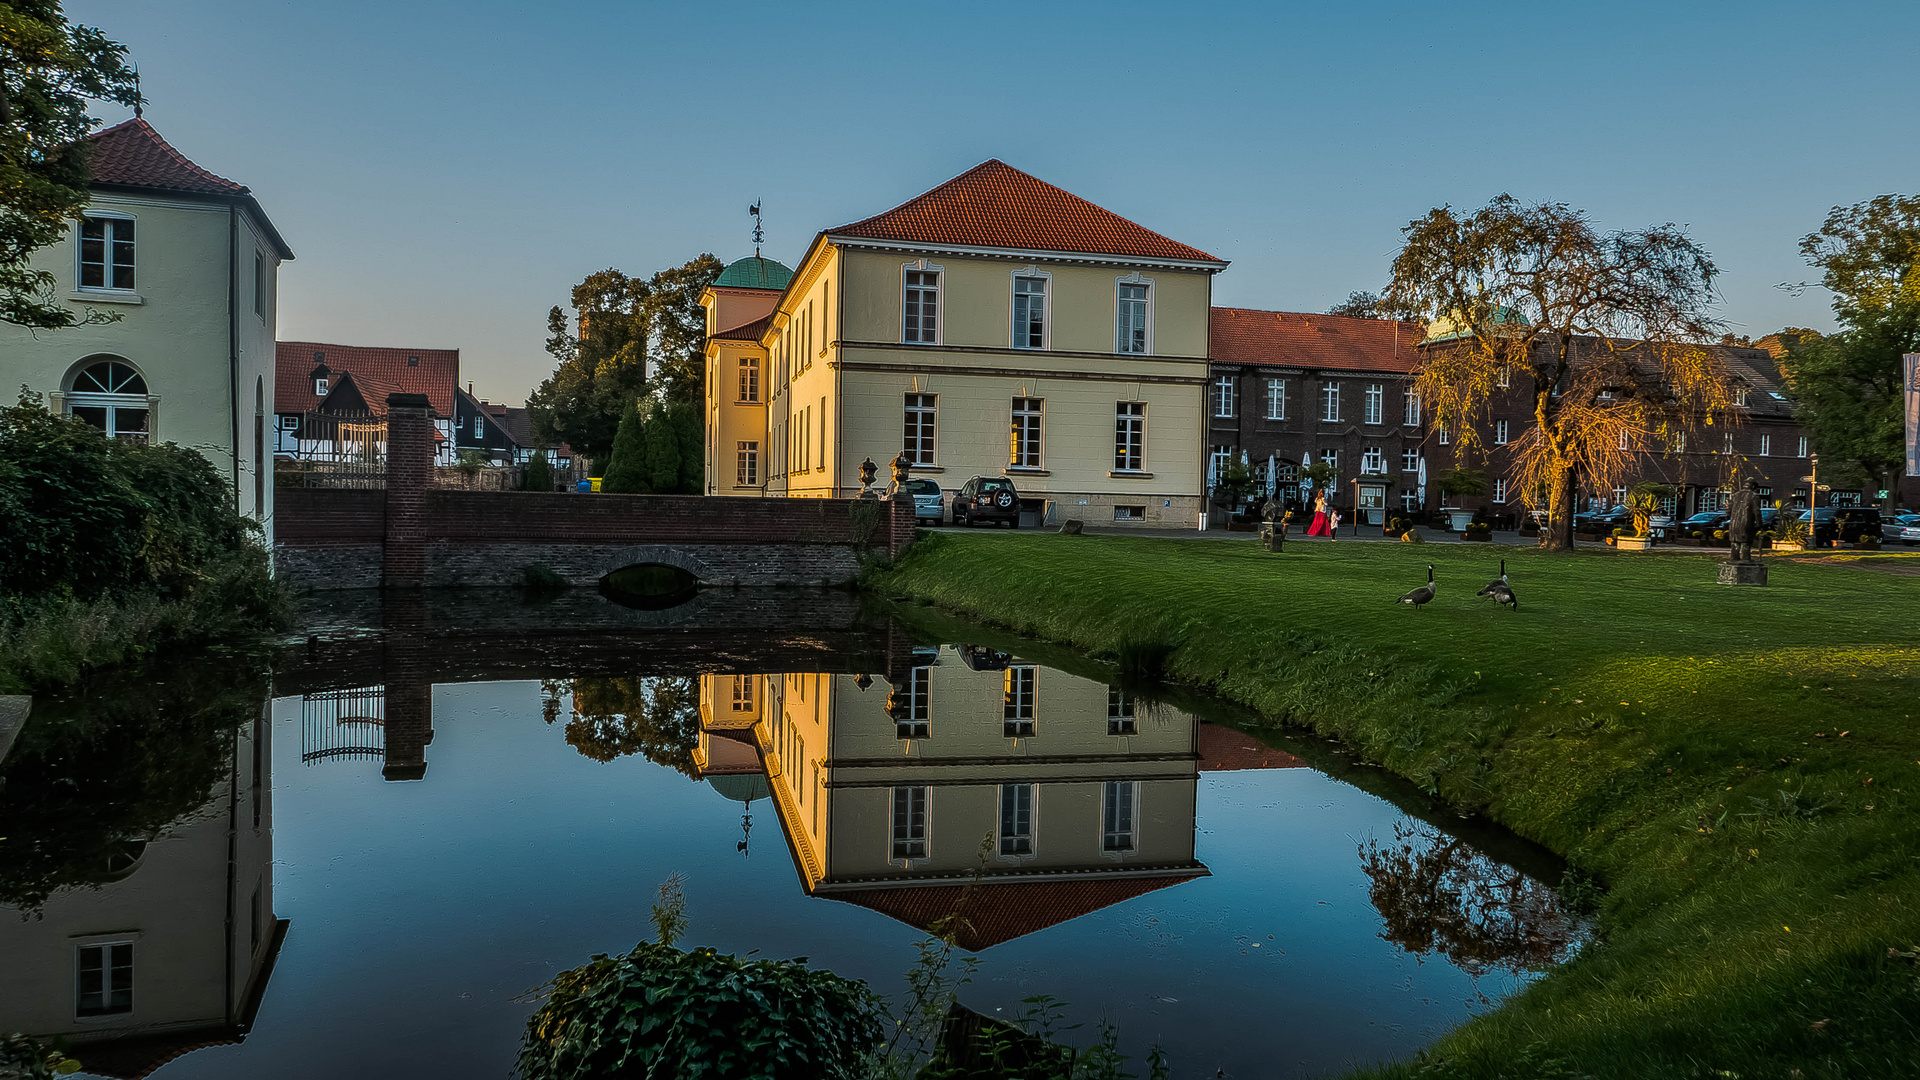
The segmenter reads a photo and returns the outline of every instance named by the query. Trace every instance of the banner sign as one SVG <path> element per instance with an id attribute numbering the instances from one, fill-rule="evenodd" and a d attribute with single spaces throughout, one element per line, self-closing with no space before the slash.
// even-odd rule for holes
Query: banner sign
<path id="1" fill-rule="evenodd" d="M 1905 435 L 1907 451 L 1906 475 L 1911 476 L 1920 476 L 1920 353 L 1909 353 L 1904 356 L 1905 418 Z"/>

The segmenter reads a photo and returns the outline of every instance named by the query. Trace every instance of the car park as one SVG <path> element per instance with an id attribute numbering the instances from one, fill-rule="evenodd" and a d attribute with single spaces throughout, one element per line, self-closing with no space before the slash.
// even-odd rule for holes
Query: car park
<path id="1" fill-rule="evenodd" d="M 907 490 L 913 499 L 916 521 L 938 524 L 944 520 L 944 508 L 942 491 L 936 482 L 925 478 L 912 478 L 907 481 Z"/>
<path id="2" fill-rule="evenodd" d="M 1866 538 L 1883 539 L 1883 525 L 1878 507 L 1828 507 L 1801 513 L 1799 520 L 1804 523 L 1811 521 L 1815 546 L 1824 546 L 1839 542 L 1851 543 Z"/>
<path id="3" fill-rule="evenodd" d="M 1633 520 L 1631 511 L 1625 505 L 1616 505 L 1608 509 L 1580 513 L 1574 516 L 1575 531 L 1582 532 L 1606 534 L 1615 528 L 1631 527 Z"/>
<path id="4" fill-rule="evenodd" d="M 1712 538 L 1714 532 L 1726 529 L 1729 521 L 1729 514 L 1718 511 L 1706 511 L 1691 516 L 1680 521 L 1676 527 L 1680 536 L 1689 537 L 1697 535 L 1702 538 Z"/>
<path id="5" fill-rule="evenodd" d="M 978 522 L 1003 523 L 1012 528 L 1018 528 L 1021 507 L 1018 494 L 1012 482 L 1006 478 L 976 476 L 966 482 L 954 496 L 952 509 L 954 526 L 971 526 Z"/>

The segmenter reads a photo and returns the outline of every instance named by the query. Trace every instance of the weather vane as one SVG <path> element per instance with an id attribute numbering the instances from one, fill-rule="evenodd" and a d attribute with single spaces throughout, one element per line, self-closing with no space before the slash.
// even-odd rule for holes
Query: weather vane
<path id="1" fill-rule="evenodd" d="M 763 232 L 761 214 L 761 202 L 757 200 L 749 207 L 749 212 L 754 221 L 753 234 L 753 241 L 756 248 L 755 257 L 760 258 L 760 248 L 763 241 Z"/>

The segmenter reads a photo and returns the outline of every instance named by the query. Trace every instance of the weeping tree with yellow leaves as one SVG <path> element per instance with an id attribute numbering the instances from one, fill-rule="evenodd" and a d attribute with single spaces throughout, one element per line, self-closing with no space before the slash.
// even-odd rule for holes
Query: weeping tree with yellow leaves
<path id="1" fill-rule="evenodd" d="M 1734 422 L 1734 387 L 1715 342 L 1722 326 L 1710 313 L 1716 269 L 1708 253 L 1672 223 L 1635 231 L 1600 232 L 1583 212 L 1555 202 L 1526 205 L 1505 194 L 1468 216 L 1440 207 L 1405 227 L 1406 243 L 1394 260 L 1388 303 L 1430 320 L 1414 388 L 1464 460 L 1485 447 L 1495 394 L 1509 385 L 1531 395 L 1531 421 L 1509 445 L 1514 471 L 1509 478 L 1530 509 L 1548 509 L 1552 525 L 1542 532 L 1542 547 L 1569 550 L 1579 485 L 1608 489 L 1635 479 L 1638 452 L 1677 444 L 1692 427 Z"/>

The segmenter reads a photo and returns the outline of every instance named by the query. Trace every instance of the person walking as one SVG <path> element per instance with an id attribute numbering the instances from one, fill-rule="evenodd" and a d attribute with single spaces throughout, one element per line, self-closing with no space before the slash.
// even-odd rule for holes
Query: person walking
<path id="1" fill-rule="evenodd" d="M 1307 536 L 1332 536 L 1327 509 L 1327 498 L 1324 490 L 1320 490 L 1315 493 L 1313 504 L 1313 516 L 1307 531 Z"/>
<path id="2" fill-rule="evenodd" d="M 1340 511 L 1336 508 L 1330 508 L 1328 515 L 1329 526 L 1327 534 L 1330 542 L 1337 540 L 1337 534 L 1341 519 Z"/>

